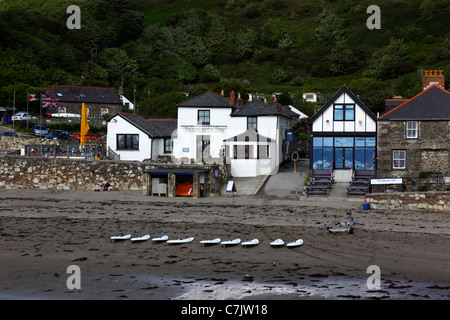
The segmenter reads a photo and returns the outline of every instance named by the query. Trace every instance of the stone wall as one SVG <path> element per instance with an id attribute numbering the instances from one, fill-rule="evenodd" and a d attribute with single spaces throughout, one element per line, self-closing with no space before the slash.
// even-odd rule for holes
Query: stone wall
<path id="1" fill-rule="evenodd" d="M 99 185 L 108 182 L 114 187 L 123 190 L 142 190 L 144 185 L 143 180 L 145 166 L 138 162 L 128 162 L 124 161 L 116 162 L 100 160 L 96 161 L 88 161 L 83 159 L 47 158 L 19 156 L 0 156 L 0 188 L 13 189 L 57 189 L 80 190 L 93 190 L 99 187 Z"/>
<path id="2" fill-rule="evenodd" d="M 406 121 L 378 121 L 377 157 L 378 159 L 378 178 L 414 178 L 418 177 L 420 171 L 431 171 L 438 172 L 447 177 L 450 173 L 450 121 L 419 121 L 419 134 L 417 139 L 406 139 Z M 406 169 L 392 169 L 392 150 L 406 150 Z"/>
<path id="3" fill-rule="evenodd" d="M 450 208 L 450 192 L 403 192 L 381 193 L 371 193 L 366 195 L 366 202 L 370 204 L 371 209 L 397 210 L 428 211 L 438 211 L 449 212 Z"/>
<path id="4" fill-rule="evenodd" d="M 56 189 L 79 190 L 93 190 L 108 182 L 115 188 L 122 190 L 140 190 L 146 195 L 149 184 L 147 170 L 161 168 L 195 169 L 201 166 L 187 166 L 146 162 L 126 161 L 93 160 L 77 159 L 34 157 L 14 155 L 2 155 L 0 159 L 0 189 Z M 224 170 L 223 166 L 212 165 L 200 167 L 211 171 L 206 177 L 208 187 L 206 191 L 208 195 L 220 192 L 221 184 L 226 183 L 230 177 L 230 170 Z M 219 169 L 219 177 L 215 178 L 214 171 Z"/>

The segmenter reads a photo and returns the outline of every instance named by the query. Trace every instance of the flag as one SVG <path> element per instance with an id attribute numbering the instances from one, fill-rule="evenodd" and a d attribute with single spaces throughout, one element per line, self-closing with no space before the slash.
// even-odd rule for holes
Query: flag
<path id="1" fill-rule="evenodd" d="M 38 95 L 36 94 L 28 94 L 28 101 L 37 101 L 38 99 Z"/>
<path id="2" fill-rule="evenodd" d="M 45 108 L 54 107 L 58 107 L 58 99 L 55 99 L 50 96 L 42 95 L 42 107 Z"/>
<path id="3" fill-rule="evenodd" d="M 84 103 L 82 105 L 81 122 L 80 141 L 80 145 L 85 145 L 86 143 L 86 136 L 89 130 L 89 125 L 87 119 L 87 109 Z"/>

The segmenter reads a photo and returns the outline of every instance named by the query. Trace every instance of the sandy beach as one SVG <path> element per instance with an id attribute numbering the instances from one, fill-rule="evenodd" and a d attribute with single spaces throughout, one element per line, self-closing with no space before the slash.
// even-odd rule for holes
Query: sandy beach
<path id="1" fill-rule="evenodd" d="M 183 299 L 194 300 L 259 299 L 450 299 L 450 215 L 446 213 L 406 212 L 389 212 L 378 210 L 363 210 L 359 201 L 303 201 L 257 196 L 229 196 L 194 199 L 148 197 L 133 191 L 104 192 L 48 190 L 0 190 L 0 299 Z M 148 241 L 134 244 L 130 241 L 112 242 L 109 237 L 128 233 L 134 237 L 149 234 L 151 238 L 166 235 L 171 239 L 194 237 L 194 242 L 178 245 Z M 225 248 L 219 245 L 203 247 L 199 241 L 218 237 L 224 240 L 239 238 L 244 241 L 256 238 L 261 242 L 256 246 L 245 248 L 240 245 Z M 357 220 L 353 233 L 331 234 L 324 227 L 336 218 L 345 221 L 347 211 Z M 379 266 L 381 273 L 381 288 L 369 290 L 366 283 L 368 277 L 367 268 L 371 265 Z M 71 265 L 79 266 L 81 273 L 81 289 L 69 289 L 67 268 Z M 287 242 L 301 238 L 305 241 L 302 246 L 291 249 L 286 247 L 272 248 L 268 243 L 280 237 Z"/>

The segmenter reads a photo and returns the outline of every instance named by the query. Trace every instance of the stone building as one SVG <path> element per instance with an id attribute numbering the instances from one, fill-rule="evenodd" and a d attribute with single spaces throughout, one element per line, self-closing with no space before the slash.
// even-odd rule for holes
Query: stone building
<path id="1" fill-rule="evenodd" d="M 423 91 L 410 99 L 399 99 L 398 105 L 390 108 L 378 118 L 378 136 L 377 140 L 378 160 L 378 178 L 394 178 L 416 179 L 420 172 L 437 172 L 444 176 L 450 175 L 450 93 L 444 89 L 444 77 L 441 71 L 425 71 L 423 82 Z M 391 106 L 394 99 L 388 99 Z"/>
<path id="2" fill-rule="evenodd" d="M 88 110 L 88 115 L 100 117 L 101 116 L 108 115 L 112 116 L 122 111 L 123 103 L 117 90 L 113 88 L 97 87 L 71 86 L 61 85 L 55 85 L 52 87 L 45 90 L 44 94 L 58 100 L 56 108 L 46 108 L 44 112 L 53 113 L 62 113 L 81 114 L 81 109 L 82 103 L 85 103 Z"/>

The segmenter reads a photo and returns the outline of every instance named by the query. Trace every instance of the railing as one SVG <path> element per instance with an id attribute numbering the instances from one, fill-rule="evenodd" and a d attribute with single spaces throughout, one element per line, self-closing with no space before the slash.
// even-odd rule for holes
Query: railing
<path id="1" fill-rule="evenodd" d="M 84 158 L 90 160 L 98 160 L 106 158 L 105 151 L 103 145 L 94 145 L 93 144 L 84 146 L 76 145 L 59 146 L 53 145 L 26 145 L 25 155 L 30 156 L 42 157 L 51 158 Z"/>
<path id="2" fill-rule="evenodd" d="M 120 155 L 116 153 L 109 147 L 108 147 L 106 155 L 107 158 L 114 161 L 120 161 Z"/>

